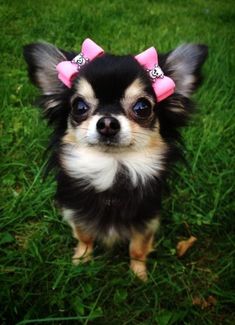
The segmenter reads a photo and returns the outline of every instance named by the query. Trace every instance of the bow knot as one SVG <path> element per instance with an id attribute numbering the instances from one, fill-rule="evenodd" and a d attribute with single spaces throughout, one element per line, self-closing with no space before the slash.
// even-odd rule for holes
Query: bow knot
<path id="1" fill-rule="evenodd" d="M 149 73 L 150 78 L 154 81 L 157 79 L 155 78 L 164 78 L 164 74 L 162 70 L 158 64 L 155 64 L 153 68 L 154 69 L 148 70 L 150 69 L 145 70 Z"/>
<path id="2" fill-rule="evenodd" d="M 88 63 L 89 63 L 89 59 L 84 57 L 84 55 L 82 52 L 78 54 L 71 62 L 76 64 L 78 65 L 78 69 L 79 69 L 84 65 Z"/>

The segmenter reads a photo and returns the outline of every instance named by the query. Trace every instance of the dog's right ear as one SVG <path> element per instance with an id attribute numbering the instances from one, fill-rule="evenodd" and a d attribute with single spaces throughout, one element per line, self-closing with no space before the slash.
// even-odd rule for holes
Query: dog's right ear
<path id="1" fill-rule="evenodd" d="M 29 76 L 32 82 L 42 91 L 43 95 L 52 95 L 62 93 L 60 92 L 66 88 L 58 78 L 58 73 L 56 69 L 57 64 L 68 59 L 61 51 L 54 46 L 48 43 L 33 43 L 25 46 L 23 50 L 24 57 L 28 65 Z"/>
<path id="2" fill-rule="evenodd" d="M 164 67 L 167 71 L 167 76 L 171 77 L 174 81 L 176 86 L 175 92 L 185 97 L 189 98 L 193 92 L 197 87 L 200 83 L 201 79 L 201 70 L 202 66 L 206 59 L 208 55 L 208 49 L 206 45 L 198 44 L 183 44 L 168 54 L 165 62 Z"/>

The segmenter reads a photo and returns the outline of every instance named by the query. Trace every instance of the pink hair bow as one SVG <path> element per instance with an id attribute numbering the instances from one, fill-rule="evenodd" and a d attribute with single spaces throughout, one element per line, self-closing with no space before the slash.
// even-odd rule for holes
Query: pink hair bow
<path id="1" fill-rule="evenodd" d="M 169 96 L 174 93 L 175 88 L 175 84 L 173 80 L 169 77 L 165 76 L 158 64 L 158 57 L 156 49 L 152 47 L 134 57 L 142 66 L 144 66 L 149 75 L 157 98 L 159 102 L 163 100 Z M 58 77 L 67 87 L 71 88 L 73 79 L 79 74 L 81 67 L 88 63 L 98 56 L 104 53 L 103 49 L 90 39 L 87 38 L 83 43 L 81 53 L 76 56 L 72 61 L 64 61 L 59 63 L 56 67 L 58 73 Z"/>
<path id="2" fill-rule="evenodd" d="M 135 59 L 142 65 L 146 68 L 146 70 L 149 74 L 150 78 L 152 81 L 152 85 L 158 101 L 159 102 L 163 100 L 173 94 L 175 89 L 175 85 L 174 81 L 170 78 L 164 75 L 163 71 L 161 69 L 158 64 L 158 57 L 156 49 L 152 47 L 134 57 L 136 58 Z"/>
<path id="3" fill-rule="evenodd" d="M 104 53 L 104 50 L 94 42 L 90 39 L 88 38 L 86 39 L 85 39 L 82 45 L 82 49 L 80 53 L 71 61 L 63 61 L 59 63 L 56 67 L 56 69 L 58 72 L 58 78 L 69 88 L 71 88 L 73 79 L 77 76 L 82 66 L 88 63 L 98 56 Z"/>

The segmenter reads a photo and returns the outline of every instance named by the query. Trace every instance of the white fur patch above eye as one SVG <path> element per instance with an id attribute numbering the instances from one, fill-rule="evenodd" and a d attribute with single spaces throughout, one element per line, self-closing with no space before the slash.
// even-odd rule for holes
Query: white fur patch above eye
<path id="1" fill-rule="evenodd" d="M 127 112 L 134 103 L 140 98 L 142 97 L 146 98 L 150 101 L 152 105 L 154 105 L 154 101 L 152 97 L 147 93 L 146 94 L 145 87 L 146 87 L 143 83 L 139 78 L 137 78 L 129 85 L 125 91 L 124 95 L 121 101 L 122 105 Z"/>
<path id="2" fill-rule="evenodd" d="M 137 78 L 131 83 L 125 91 L 124 98 L 133 98 L 131 99 L 138 97 L 136 98 L 140 97 L 140 94 L 145 93 L 144 90 L 145 86 L 141 80 Z"/>
<path id="3" fill-rule="evenodd" d="M 96 108 L 97 104 L 98 104 L 98 100 L 95 95 L 95 93 L 91 84 L 84 78 L 80 78 L 78 82 L 75 87 L 76 87 L 76 94 L 86 100 L 88 104 L 89 104 L 93 107 L 91 108 Z"/>

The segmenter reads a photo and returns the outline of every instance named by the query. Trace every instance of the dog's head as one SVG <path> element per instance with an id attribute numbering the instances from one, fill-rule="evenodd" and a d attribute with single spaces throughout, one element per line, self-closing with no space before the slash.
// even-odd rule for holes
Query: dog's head
<path id="1" fill-rule="evenodd" d="M 167 54 L 159 55 L 159 64 L 165 75 L 171 78 L 175 84 L 175 92 L 160 102 L 156 96 L 150 75 L 142 65 L 132 55 L 120 56 L 105 54 L 97 57 L 87 64 L 82 65 L 78 75 L 72 80 L 71 88 L 69 88 L 58 78 L 58 72 L 56 68 L 60 62 L 73 59 L 77 54 L 60 50 L 49 44 L 39 43 L 29 45 L 24 48 L 24 55 L 29 67 L 29 74 L 33 83 L 42 90 L 42 104 L 45 116 L 54 124 L 63 141 L 73 143 L 82 147 L 88 147 L 108 152 L 139 150 L 153 146 L 161 146 L 165 139 L 174 137 L 174 128 L 184 124 L 189 114 L 188 99 L 200 81 L 200 69 L 207 55 L 207 47 L 203 45 L 185 44 Z M 157 77 L 161 77 L 160 71 L 156 71 Z"/>

